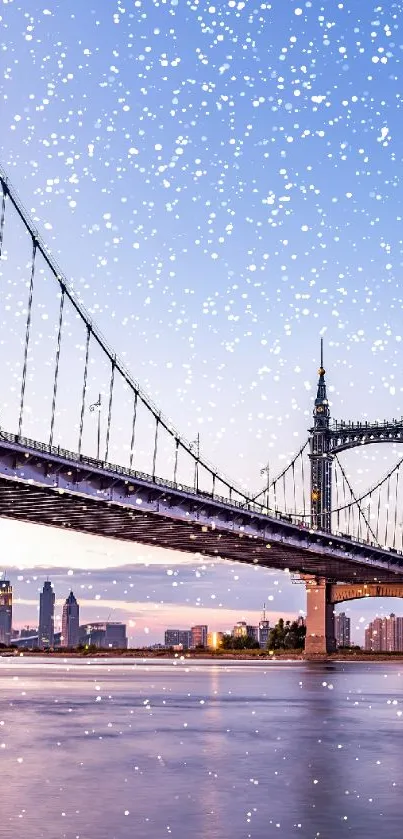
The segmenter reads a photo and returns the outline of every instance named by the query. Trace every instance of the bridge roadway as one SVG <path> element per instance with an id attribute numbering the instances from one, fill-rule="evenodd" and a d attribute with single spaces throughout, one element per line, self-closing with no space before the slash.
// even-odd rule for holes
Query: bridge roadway
<path id="1" fill-rule="evenodd" d="M 366 582 L 403 582 L 403 558 L 401 554 L 336 535 L 307 529 L 287 518 L 267 514 L 257 505 L 226 499 L 106 463 L 0 431 L 0 516 L 7 518 L 129 541 L 151 546 L 262 566 L 275 569 L 324 577 L 329 581 L 349 583 Z"/>

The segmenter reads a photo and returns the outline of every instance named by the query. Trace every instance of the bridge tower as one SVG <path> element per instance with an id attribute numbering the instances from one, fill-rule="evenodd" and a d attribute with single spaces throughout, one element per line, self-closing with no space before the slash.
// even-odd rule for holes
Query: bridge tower
<path id="1" fill-rule="evenodd" d="M 332 456 L 330 452 L 330 411 L 327 396 L 325 377 L 325 370 L 323 366 L 323 339 L 321 339 L 321 348 L 319 378 L 313 413 L 314 425 L 309 429 L 310 437 L 311 484 L 311 526 L 327 532 L 331 532 L 332 464 Z"/>
<path id="2" fill-rule="evenodd" d="M 313 413 L 313 427 L 309 429 L 310 437 L 311 487 L 311 527 L 327 532 L 331 532 L 332 470 L 332 456 L 330 452 L 331 433 L 330 428 L 330 411 L 327 396 L 323 358 L 323 339 L 321 339 L 319 378 Z M 308 656 L 327 653 L 335 650 L 334 611 L 330 596 L 331 584 L 324 578 L 316 578 L 311 575 L 301 575 L 305 582 L 307 598 L 307 607 L 305 652 Z"/>

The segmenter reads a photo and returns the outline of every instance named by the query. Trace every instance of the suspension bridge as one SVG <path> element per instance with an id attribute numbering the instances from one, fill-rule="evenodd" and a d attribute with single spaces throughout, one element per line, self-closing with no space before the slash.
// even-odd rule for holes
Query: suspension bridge
<path id="1" fill-rule="evenodd" d="M 0 297 L 2 401 L 0 423 L 0 517 L 140 543 L 156 547 L 287 571 L 307 587 L 307 653 L 325 653 L 334 649 L 334 603 L 369 596 L 403 596 L 403 552 L 401 459 L 366 492 L 356 493 L 340 454 L 346 450 L 383 442 L 393 446 L 403 442 L 403 419 L 371 423 L 331 421 L 323 362 L 323 342 L 312 425 L 305 443 L 280 473 L 252 495 L 203 457 L 199 443 L 187 440 L 154 403 L 104 337 L 40 235 L 4 170 L 0 168 Z M 101 429 L 101 404 L 106 410 L 106 421 Z M 97 433 L 94 440 L 94 413 L 97 417 Z M 96 386 L 97 401 L 89 400 Z"/>

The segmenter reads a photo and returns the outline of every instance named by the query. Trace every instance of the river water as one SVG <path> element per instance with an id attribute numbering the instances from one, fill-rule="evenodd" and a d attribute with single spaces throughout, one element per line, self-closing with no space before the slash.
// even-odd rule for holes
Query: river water
<path id="1" fill-rule="evenodd" d="M 309 839 L 339 839 L 343 837 L 401 839 L 403 832 L 403 664 L 384 663 L 229 663 L 168 661 L 56 660 L 1 658 L 0 663 L 0 756 L 1 778 L 0 837 L 10 839 L 144 839 L 269 839 L 273 837 Z"/>

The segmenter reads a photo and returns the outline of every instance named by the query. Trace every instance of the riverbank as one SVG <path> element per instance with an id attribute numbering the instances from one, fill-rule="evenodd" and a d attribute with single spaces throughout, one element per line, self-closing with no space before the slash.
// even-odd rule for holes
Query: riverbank
<path id="1" fill-rule="evenodd" d="M 174 657 L 194 660 L 201 659 L 240 661 L 266 660 L 271 661 L 333 661 L 403 662 L 403 652 L 390 653 L 384 652 L 380 653 L 368 652 L 361 650 L 341 650 L 325 655 L 312 655 L 306 656 L 304 652 L 299 650 L 282 650 L 274 651 L 260 650 L 197 650 L 177 652 L 170 650 L 153 650 L 140 648 L 134 649 L 124 650 L 57 650 L 51 651 L 3 649 L 0 653 L 0 657 L 20 657 L 60 659 L 73 658 L 88 658 L 155 659 L 170 659 Z"/>

